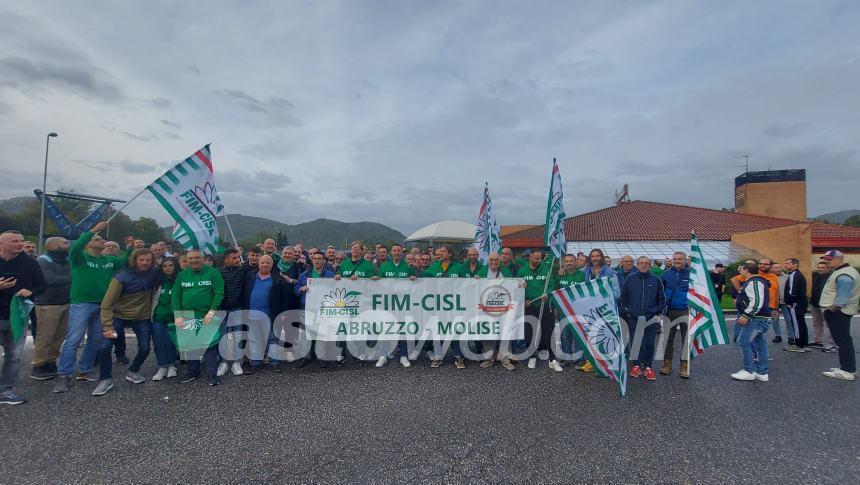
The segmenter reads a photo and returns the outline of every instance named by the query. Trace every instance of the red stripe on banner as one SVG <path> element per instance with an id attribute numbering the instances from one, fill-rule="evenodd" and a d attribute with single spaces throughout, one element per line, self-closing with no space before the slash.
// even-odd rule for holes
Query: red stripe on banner
<path id="1" fill-rule="evenodd" d="M 558 294 L 564 306 L 567 310 L 568 315 L 572 317 L 577 325 L 580 329 L 580 333 L 584 336 L 587 335 L 581 323 L 577 317 L 575 312 L 570 305 L 564 292 L 560 291 Z M 592 351 L 591 354 L 592 356 L 604 370 L 607 374 L 614 377 L 614 373 L 609 368 L 607 362 L 596 355 L 593 347 L 587 337 L 585 339 Z"/>
<path id="2" fill-rule="evenodd" d="M 210 160 L 203 151 L 204 150 L 198 150 L 194 155 L 208 167 L 210 171 L 214 173 L 214 170 Z"/>
<path id="3" fill-rule="evenodd" d="M 688 291 L 706 304 L 710 306 L 711 302 L 709 298 L 695 291 L 695 289 L 691 287 Z"/>

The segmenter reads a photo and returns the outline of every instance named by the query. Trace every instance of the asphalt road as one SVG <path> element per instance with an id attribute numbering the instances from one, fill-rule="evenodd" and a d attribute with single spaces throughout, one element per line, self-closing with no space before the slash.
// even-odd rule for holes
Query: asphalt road
<path id="1" fill-rule="evenodd" d="M 0 447 L 0 483 L 137 482 L 382 482 L 428 482 L 533 483 L 537 482 L 784 483 L 857 483 L 860 472 L 860 389 L 857 382 L 842 382 L 823 377 L 820 372 L 838 364 L 836 354 L 785 352 L 771 343 L 771 382 L 734 382 L 728 376 L 740 367 L 740 353 L 732 344 L 710 349 L 692 364 L 693 379 L 659 376 L 655 384 L 631 379 L 627 397 L 619 397 L 616 384 L 571 369 L 553 374 L 542 362 L 537 370 L 478 369 L 477 363 L 458 371 L 451 364 L 432 370 L 425 359 L 408 370 L 393 362 L 383 369 L 350 365 L 340 368 L 316 368 L 224 378 L 224 385 L 212 389 L 202 380 L 182 385 L 177 379 L 134 385 L 122 380 L 124 369 L 116 365 L 117 386 L 101 399 L 89 396 L 96 383 L 77 384 L 68 394 L 52 395 L 53 381 L 37 382 L 24 378 L 18 392 L 31 400 L 26 405 L 0 407 L 4 446 Z M 143 370 L 148 377 L 154 372 L 152 356 Z"/>

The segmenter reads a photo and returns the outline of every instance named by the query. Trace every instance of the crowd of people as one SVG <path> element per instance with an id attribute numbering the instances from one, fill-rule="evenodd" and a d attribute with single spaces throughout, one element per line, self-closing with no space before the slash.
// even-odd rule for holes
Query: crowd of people
<path id="1" fill-rule="evenodd" d="M 541 360 L 558 373 L 570 365 L 583 372 L 595 372 L 594 363 L 581 352 L 569 326 L 557 330 L 564 316 L 549 299 L 551 291 L 593 279 L 608 278 L 618 309 L 637 348 L 632 348 L 629 377 L 657 380 L 653 364 L 657 336 L 663 334 L 665 345 L 659 374 L 672 375 L 676 342 L 686 339 L 691 261 L 682 251 L 662 261 L 624 255 L 617 266 L 600 249 L 565 256 L 554 265 L 541 248 L 526 250 L 516 260 L 510 247 L 489 255 L 484 265 L 474 247 L 455 253 L 448 245 L 426 248 L 376 244 L 372 249 L 358 240 L 346 251 L 297 245 L 278 248 L 273 238 L 248 249 L 226 245 L 220 254 L 210 255 L 157 242 L 146 247 L 143 241 L 125 238 L 125 248 L 98 235 L 107 227 L 102 221 L 72 243 L 61 237 L 48 238 L 42 255 L 15 230 L 0 234 L 0 336 L 5 355 L 0 392 L 0 403 L 17 404 L 27 401 L 16 393 L 26 338 L 14 339 L 10 327 L 10 303 L 14 295 L 35 300 L 31 331 L 34 338 L 30 377 L 36 380 L 55 380 L 53 392 L 70 392 L 75 381 L 97 381 L 93 395 L 103 395 L 112 389 L 114 362 L 127 366 L 124 379 L 137 385 L 147 380 L 140 370 L 153 349 L 157 366 L 151 381 L 180 377 L 184 383 L 205 377 L 209 385 L 216 386 L 228 372 L 235 376 L 263 371 L 283 372 L 287 361 L 270 349 L 279 347 L 280 335 L 273 323 L 281 312 L 303 309 L 310 279 L 451 278 L 521 278 L 525 287 L 526 317 L 538 324 L 524 326 L 525 339 L 514 342 L 429 342 L 427 350 L 431 368 L 441 367 L 449 353 L 457 369 L 466 368 L 465 345 L 485 369 L 498 363 L 512 371 L 520 365 L 515 357 L 525 355 L 525 367 L 534 369 Z M 710 273 L 717 302 L 730 293 L 738 313 L 734 337 L 742 352 L 743 368 L 730 377 L 746 381 L 768 381 L 768 350 L 765 340 L 772 327 L 776 344 L 782 341 L 781 316 L 785 323 L 788 352 L 804 353 L 814 349 L 839 353 L 839 367 L 823 372 L 828 377 L 854 381 L 857 365 L 849 326 L 860 299 L 860 276 L 835 249 L 821 258 L 809 289 L 798 260 L 791 258 L 778 265 L 766 258 L 746 261 L 728 282 L 721 263 Z M 369 361 L 382 368 L 397 353 L 401 366 L 408 367 L 421 356 L 403 341 L 371 358 L 363 353 L 351 356 L 344 342 L 309 342 L 310 350 L 293 361 L 298 370 L 316 361 L 320 367 L 344 364 L 350 357 L 362 365 Z M 240 328 L 235 316 L 249 310 L 265 316 L 266 327 L 255 332 L 267 345 L 240 348 L 239 338 L 227 338 Z M 217 330 L 214 339 L 194 354 L 177 345 L 176 329 L 195 323 Z M 126 329 L 136 334 L 137 352 L 130 362 L 127 356 Z M 679 351 L 679 377 L 690 378 L 686 351 Z M 815 333 L 810 341 L 804 314 L 810 309 Z"/>

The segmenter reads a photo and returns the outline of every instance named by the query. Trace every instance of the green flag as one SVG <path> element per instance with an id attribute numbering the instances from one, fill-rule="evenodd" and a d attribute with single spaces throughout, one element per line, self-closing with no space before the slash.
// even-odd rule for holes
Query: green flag
<path id="1" fill-rule="evenodd" d="M 26 330 L 29 319 L 29 315 L 35 304 L 30 300 L 16 295 L 11 299 L 10 310 L 10 323 L 13 340 L 17 342 L 26 334 Z"/>
<path id="2" fill-rule="evenodd" d="M 547 206 L 545 228 L 545 236 L 544 245 L 548 247 L 556 259 L 560 259 L 566 252 L 566 241 L 564 229 L 564 220 L 566 216 L 563 205 L 563 194 L 560 173 L 555 159 L 554 158 L 551 179 L 551 184 Z"/>

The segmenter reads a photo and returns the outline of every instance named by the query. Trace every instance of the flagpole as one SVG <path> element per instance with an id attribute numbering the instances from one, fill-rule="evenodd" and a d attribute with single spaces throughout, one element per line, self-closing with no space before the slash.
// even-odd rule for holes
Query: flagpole
<path id="1" fill-rule="evenodd" d="M 546 295 L 549 282 L 550 279 L 553 275 L 554 255 L 550 258 L 550 266 L 546 276 L 544 289 L 542 297 Z M 542 324 L 542 317 L 546 301 L 542 298 L 541 305 L 539 313 L 538 325 Z"/>
<path id="2" fill-rule="evenodd" d="M 126 202 L 122 207 L 117 210 L 108 218 L 106 222 L 108 223 L 121 212 L 137 198 L 141 195 L 147 190 L 148 186 L 147 186 L 138 193 L 133 197 Z"/>
<path id="3" fill-rule="evenodd" d="M 230 223 L 225 210 L 224 218 L 229 231 L 234 243 L 234 248 L 238 248 L 238 243 Z"/>

